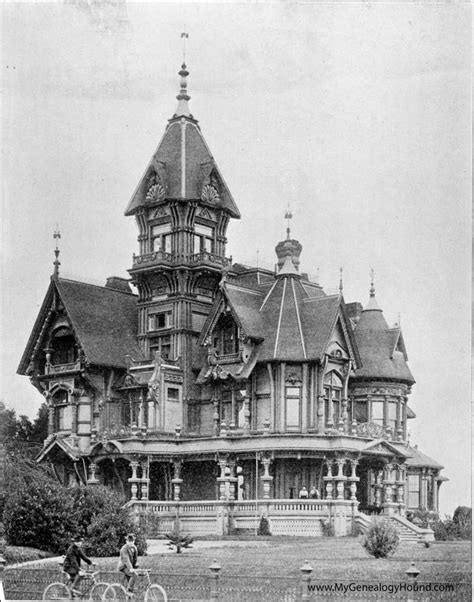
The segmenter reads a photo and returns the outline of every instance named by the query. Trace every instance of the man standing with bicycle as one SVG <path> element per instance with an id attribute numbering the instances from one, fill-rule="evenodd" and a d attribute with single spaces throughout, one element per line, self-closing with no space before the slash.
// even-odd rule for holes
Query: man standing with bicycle
<path id="1" fill-rule="evenodd" d="M 120 558 L 118 568 L 118 570 L 124 574 L 127 582 L 127 594 L 129 598 L 133 597 L 134 593 L 133 591 L 137 575 L 136 571 L 138 556 L 137 548 L 135 545 L 135 536 L 132 534 L 128 534 L 126 539 L 126 543 L 122 547 L 120 551 Z"/>
<path id="2" fill-rule="evenodd" d="M 71 591 L 75 594 L 80 593 L 76 588 L 84 573 L 81 570 L 81 559 L 89 565 L 93 563 L 82 551 L 83 540 L 79 537 L 75 537 L 71 539 L 71 544 L 67 550 L 63 565 L 63 570 L 69 575 Z"/>

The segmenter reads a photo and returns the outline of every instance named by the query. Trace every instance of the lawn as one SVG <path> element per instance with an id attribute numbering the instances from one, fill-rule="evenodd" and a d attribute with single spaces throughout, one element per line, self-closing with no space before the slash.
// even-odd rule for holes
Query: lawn
<path id="1" fill-rule="evenodd" d="M 379 583 L 408 583 L 405 572 L 412 561 L 420 571 L 418 582 L 471 582 L 471 553 L 470 542 L 461 541 L 449 542 L 434 542 L 429 548 L 416 544 L 402 544 L 393 557 L 386 559 L 375 559 L 367 555 L 357 538 L 301 538 L 275 537 L 262 540 L 230 542 L 196 542 L 196 547 L 179 554 L 166 552 L 167 548 L 163 542 L 152 542 L 150 555 L 140 558 L 140 566 L 153 569 L 154 579 L 163 584 L 173 600 L 190 599 L 208 599 L 211 583 L 209 565 L 216 559 L 221 566 L 220 576 L 221 600 L 226 602 L 276 600 L 299 600 L 301 588 L 301 574 L 299 569 L 307 559 L 313 568 L 312 583 L 361 582 L 371 581 Z M 471 600 L 471 591 L 469 584 L 451 594 L 431 594 L 427 597 L 413 599 L 438 600 Z M 96 560 L 103 579 L 113 582 L 118 558 L 101 558 Z M 361 596 L 338 594 L 345 599 L 369 599 L 370 595 L 365 594 Z M 407 595 L 395 597 L 385 594 L 372 599 L 407 599 Z M 43 561 L 42 567 L 56 568 L 49 561 Z"/>

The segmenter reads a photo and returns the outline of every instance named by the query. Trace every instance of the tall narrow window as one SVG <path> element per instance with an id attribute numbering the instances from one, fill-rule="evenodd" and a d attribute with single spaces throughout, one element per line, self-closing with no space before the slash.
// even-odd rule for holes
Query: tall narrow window
<path id="1" fill-rule="evenodd" d="M 301 386 L 285 386 L 286 408 L 286 427 L 290 429 L 300 429 L 301 409 Z"/>
<path id="2" fill-rule="evenodd" d="M 420 480 L 419 475 L 407 475 L 408 493 L 408 508 L 418 508 L 420 503 Z"/>
<path id="3" fill-rule="evenodd" d="M 195 224 L 194 231 L 195 231 L 194 240 L 194 252 L 195 254 L 203 252 L 213 253 L 213 229 L 209 227 L 198 224 Z"/>
<path id="4" fill-rule="evenodd" d="M 335 371 L 331 371 L 324 377 L 325 407 L 326 423 L 328 424 L 337 425 L 341 414 L 341 404 L 343 383 L 340 377 Z"/>
<path id="5" fill-rule="evenodd" d="M 371 404 L 372 414 L 372 418 L 370 421 L 383 427 L 384 423 L 384 401 L 372 401 Z"/>
<path id="6" fill-rule="evenodd" d="M 148 330 L 151 331 L 159 330 L 169 328 L 172 326 L 172 313 L 170 309 L 166 311 L 162 311 L 150 313 L 148 315 Z"/>
<path id="7" fill-rule="evenodd" d="M 172 250 L 171 245 L 171 226 L 168 222 L 168 224 L 153 226 L 151 230 L 151 241 L 152 251 L 162 251 L 170 254 Z"/>

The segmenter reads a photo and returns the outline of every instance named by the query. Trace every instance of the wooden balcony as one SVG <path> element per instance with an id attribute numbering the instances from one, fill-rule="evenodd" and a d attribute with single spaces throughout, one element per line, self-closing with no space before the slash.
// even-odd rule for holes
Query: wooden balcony
<path id="1" fill-rule="evenodd" d="M 203 252 L 195 254 L 183 253 L 169 253 L 162 251 L 156 251 L 151 253 L 139 255 L 133 255 L 133 266 L 131 272 L 139 271 L 157 266 L 166 266 L 173 267 L 179 265 L 187 265 L 191 267 L 204 265 L 210 267 L 220 268 L 230 266 L 232 260 L 209 252 Z"/>

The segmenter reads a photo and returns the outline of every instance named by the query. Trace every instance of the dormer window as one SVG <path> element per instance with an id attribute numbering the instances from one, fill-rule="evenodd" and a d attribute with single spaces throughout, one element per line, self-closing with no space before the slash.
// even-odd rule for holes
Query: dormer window
<path id="1" fill-rule="evenodd" d="M 172 249 L 171 242 L 171 226 L 168 222 L 167 224 L 152 226 L 151 231 L 151 242 L 152 252 L 162 251 L 167 253 L 171 253 Z"/>
<path id="2" fill-rule="evenodd" d="M 61 328 L 55 332 L 51 342 L 51 363 L 54 365 L 59 365 L 72 363 L 76 361 L 77 357 L 77 348 L 75 339 L 71 332 L 68 328 Z"/>
<path id="3" fill-rule="evenodd" d="M 195 231 L 194 238 L 194 254 L 205 252 L 212 253 L 213 251 L 213 229 L 210 227 L 198 224 L 195 224 L 194 231 Z"/>
<path id="4" fill-rule="evenodd" d="M 218 322 L 213 337 L 213 347 L 217 348 L 218 355 L 227 355 L 237 353 L 239 349 L 238 332 L 238 327 L 233 318 L 229 314 L 228 316 L 222 315 Z"/>

